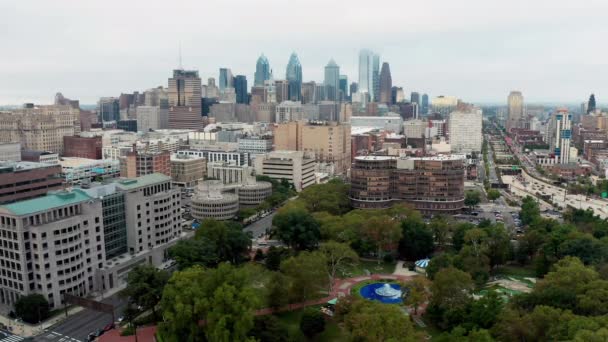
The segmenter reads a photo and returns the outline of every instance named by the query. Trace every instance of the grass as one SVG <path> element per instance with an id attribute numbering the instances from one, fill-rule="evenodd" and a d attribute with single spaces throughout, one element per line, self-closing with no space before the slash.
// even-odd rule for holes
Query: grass
<path id="1" fill-rule="evenodd" d="M 367 275 L 366 270 L 371 274 L 377 273 L 380 274 L 391 274 L 394 272 L 396 265 L 394 262 L 388 263 L 381 261 L 378 265 L 378 261 L 368 260 L 361 260 L 358 264 L 350 266 L 338 272 L 338 277 L 347 278 Z"/>
<path id="2" fill-rule="evenodd" d="M 304 342 L 309 340 L 301 333 L 299 326 L 301 316 L 303 311 L 302 310 L 293 311 L 279 314 L 277 316 L 282 323 L 286 326 L 289 332 L 289 341 L 300 342 Z M 346 342 L 348 340 L 343 331 L 333 319 L 326 320 L 325 330 L 314 338 L 314 341 L 323 342 L 337 341 L 338 342 Z M 320 306 L 316 306 L 313 308 L 320 308 Z"/>

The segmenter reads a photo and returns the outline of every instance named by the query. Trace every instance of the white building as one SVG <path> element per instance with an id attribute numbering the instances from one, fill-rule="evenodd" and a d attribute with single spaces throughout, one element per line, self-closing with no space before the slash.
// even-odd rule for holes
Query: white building
<path id="1" fill-rule="evenodd" d="M 473 109 L 475 110 L 465 112 L 461 111 L 455 111 L 450 113 L 449 124 L 449 133 L 451 149 L 452 153 L 458 153 L 481 152 L 482 142 L 483 144 L 482 129 L 482 109 Z"/>
<path id="2" fill-rule="evenodd" d="M 284 101 L 276 106 L 275 122 L 279 123 L 283 122 L 304 120 L 302 106 L 301 102 L 289 101 Z"/>
<path id="3" fill-rule="evenodd" d="M 550 149 L 553 151 L 556 164 L 557 163 L 566 164 L 570 162 L 571 152 L 570 146 L 571 138 L 571 123 L 572 115 L 565 109 L 558 109 L 556 113 L 553 115 L 551 129 L 552 129 Z"/>
<path id="4" fill-rule="evenodd" d="M 403 119 L 399 115 L 392 113 L 388 113 L 395 115 L 381 116 L 351 116 L 350 122 L 352 127 L 369 127 L 377 129 L 386 130 L 391 131 L 395 133 L 401 133 L 403 125 Z"/>
<path id="5" fill-rule="evenodd" d="M 158 106 L 138 106 L 136 109 L 136 114 L 138 131 L 145 132 L 158 129 L 163 128 L 161 124 L 161 108 Z"/>
<path id="6" fill-rule="evenodd" d="M 245 136 L 247 137 L 238 138 L 238 152 L 246 152 L 252 154 L 261 154 L 266 153 L 272 150 L 273 141 L 271 136 Z"/>
<path id="7" fill-rule="evenodd" d="M 10 142 L 6 143 L 0 143 L 0 161 L 21 161 L 21 144 L 18 142 Z"/>
<path id="8" fill-rule="evenodd" d="M 87 183 L 96 179 L 101 179 L 114 178 L 120 176 L 120 165 L 118 160 L 110 160 L 104 159 L 100 160 L 72 157 L 62 157 L 59 162 L 62 168 L 62 174 L 67 184 L 75 185 L 76 184 Z"/>
<path id="9" fill-rule="evenodd" d="M 425 130 L 428 125 L 425 121 L 419 120 L 408 120 L 403 123 L 403 134 L 408 138 L 417 138 L 415 139 L 422 138 L 425 134 Z"/>
<path id="10" fill-rule="evenodd" d="M 273 151 L 255 159 L 255 167 L 256 175 L 265 175 L 271 178 L 279 180 L 284 179 L 292 183 L 298 192 L 311 185 L 315 184 L 316 180 L 315 173 L 317 169 L 317 164 L 315 160 L 306 156 L 303 151 Z"/>

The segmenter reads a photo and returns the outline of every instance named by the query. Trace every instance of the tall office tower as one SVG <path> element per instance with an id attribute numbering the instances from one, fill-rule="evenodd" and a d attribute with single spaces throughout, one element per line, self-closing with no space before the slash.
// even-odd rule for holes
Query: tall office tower
<path id="1" fill-rule="evenodd" d="M 254 77 L 254 86 L 264 86 L 264 82 L 270 79 L 271 70 L 270 67 L 269 62 L 266 56 L 263 53 L 258 59 L 256 63 L 256 69 Z"/>
<path id="2" fill-rule="evenodd" d="M 301 100 L 302 104 L 313 104 L 317 102 L 316 96 L 316 84 L 313 80 L 309 82 L 303 82 L 302 85 L 302 96 Z"/>
<path id="3" fill-rule="evenodd" d="M 201 95 L 203 96 L 201 97 L 210 98 L 217 98 L 221 95 L 219 89 L 216 84 L 215 79 L 216 78 L 210 77 L 209 76 L 207 84 L 205 87 L 205 93 Z"/>
<path id="4" fill-rule="evenodd" d="M 455 111 L 450 113 L 449 120 L 449 133 L 450 137 L 451 151 L 457 153 L 481 152 L 483 138 L 482 137 L 482 109 L 475 108 L 470 111 Z"/>
<path id="5" fill-rule="evenodd" d="M 325 72 L 324 83 L 326 99 L 330 101 L 335 101 L 339 100 L 339 92 L 340 80 L 339 67 L 332 58 L 325 67 Z"/>
<path id="6" fill-rule="evenodd" d="M 594 94 L 591 94 L 588 101 L 587 108 L 587 113 L 591 113 L 595 112 L 596 108 L 596 102 Z"/>
<path id="7" fill-rule="evenodd" d="M 348 87 L 348 80 L 347 75 L 340 75 L 339 85 L 340 95 L 340 100 L 346 100 L 349 98 Z"/>
<path id="8" fill-rule="evenodd" d="M 297 55 L 294 51 L 290 56 L 286 71 L 286 78 L 289 83 L 289 92 L 288 96 L 290 101 L 300 101 L 301 97 L 302 71 L 302 67 Z"/>
<path id="9" fill-rule="evenodd" d="M 389 104 L 393 104 L 391 93 L 392 95 L 392 79 L 389 65 L 386 61 L 382 65 L 380 76 L 379 102 Z"/>
<path id="10" fill-rule="evenodd" d="M 374 53 L 373 58 L 372 71 L 373 93 L 373 97 L 370 96 L 370 98 L 374 102 L 378 102 L 380 97 L 380 56 Z"/>
<path id="11" fill-rule="evenodd" d="M 219 88 L 220 92 L 222 92 L 227 88 L 232 88 L 234 87 L 233 76 L 231 69 L 227 68 L 220 68 L 219 71 Z"/>
<path id="12" fill-rule="evenodd" d="M 373 84 L 373 67 L 374 53 L 370 50 L 364 49 L 359 52 L 359 75 L 358 88 L 356 92 L 369 94 L 369 98 L 373 98 L 374 87 Z M 351 88 L 351 95 L 354 93 Z"/>
<path id="13" fill-rule="evenodd" d="M 420 96 L 421 95 L 417 92 L 411 92 L 410 97 L 410 102 L 413 103 L 418 103 L 416 104 L 421 105 Z"/>
<path id="14" fill-rule="evenodd" d="M 567 109 L 558 109 L 556 113 L 552 115 L 550 126 L 550 135 L 549 139 L 550 145 L 550 149 L 553 149 L 556 163 L 565 164 L 570 163 L 570 152 L 571 130 L 571 126 L 572 114 L 569 113 Z"/>
<path id="15" fill-rule="evenodd" d="M 429 104 L 429 97 L 426 93 L 422 95 L 421 100 L 421 106 L 420 104 L 421 109 L 421 113 L 422 115 L 426 115 L 428 114 Z"/>
<path id="16" fill-rule="evenodd" d="M 116 121 L 120 120 L 120 116 L 119 99 L 112 97 L 101 97 L 97 104 L 98 120 L 100 122 Z"/>
<path id="17" fill-rule="evenodd" d="M 402 87 L 398 87 L 394 86 L 391 89 L 391 100 L 393 104 L 395 104 L 400 103 L 405 101 L 405 95 Z"/>
<path id="18" fill-rule="evenodd" d="M 169 89 L 168 93 L 169 107 L 169 128 L 174 129 L 197 129 L 202 128 L 201 87 L 201 80 L 197 71 L 193 70 L 187 70 L 177 69 L 173 71 L 173 77 L 168 79 Z"/>
<path id="19" fill-rule="evenodd" d="M 508 113 L 507 132 L 512 128 L 518 128 L 521 120 L 523 118 L 524 110 L 524 101 L 522 93 L 519 91 L 511 91 L 508 97 Z"/>
<path id="20" fill-rule="evenodd" d="M 353 94 L 357 93 L 359 89 L 359 86 L 357 82 L 352 82 L 349 87 L 349 96 L 352 101 L 352 98 Z"/>
<path id="21" fill-rule="evenodd" d="M 245 104 L 249 102 L 248 100 L 248 96 L 247 81 L 246 76 L 242 75 L 237 75 L 234 80 L 234 86 L 236 94 L 236 103 L 238 103 Z"/>
<path id="22" fill-rule="evenodd" d="M 290 87 L 289 86 L 290 82 L 286 80 L 276 80 L 275 82 L 276 102 L 279 103 L 290 100 L 289 99 L 289 91 Z M 269 102 L 271 101 L 266 101 Z"/>

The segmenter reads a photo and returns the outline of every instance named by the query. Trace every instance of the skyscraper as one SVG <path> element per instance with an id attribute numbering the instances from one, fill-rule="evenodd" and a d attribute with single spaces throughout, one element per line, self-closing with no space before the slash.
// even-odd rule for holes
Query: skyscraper
<path id="1" fill-rule="evenodd" d="M 379 102 L 384 103 L 391 104 L 393 103 L 391 95 L 392 81 L 390 69 L 388 62 L 383 62 L 382 67 L 380 75 Z"/>
<path id="2" fill-rule="evenodd" d="M 297 55 L 294 51 L 290 57 L 287 67 L 286 72 L 286 78 L 289 83 L 289 100 L 294 101 L 300 101 L 301 97 L 302 71 L 302 67 Z"/>
<path id="3" fill-rule="evenodd" d="M 549 139 L 550 149 L 552 149 L 554 153 L 555 162 L 562 164 L 566 164 L 570 162 L 570 152 L 571 130 L 571 124 L 572 116 L 567 109 L 558 109 L 556 113 L 554 113 L 551 119 L 549 130 Z"/>
<path id="4" fill-rule="evenodd" d="M 357 93 L 359 89 L 358 84 L 357 82 L 352 82 L 349 87 L 350 98 L 352 99 L 352 95 L 355 93 Z"/>
<path id="5" fill-rule="evenodd" d="M 421 109 L 421 113 L 422 115 L 426 115 L 428 113 L 429 105 L 429 97 L 426 93 L 422 95 L 421 100 L 421 106 L 420 104 Z"/>
<path id="6" fill-rule="evenodd" d="M 340 82 L 339 67 L 332 58 L 325 67 L 325 75 L 324 82 L 326 99 L 330 101 L 335 101 L 339 100 L 339 88 Z"/>
<path id="7" fill-rule="evenodd" d="M 168 92 L 169 108 L 169 128 L 174 129 L 197 129 L 202 128 L 201 88 L 201 80 L 197 71 L 190 70 L 177 69 L 173 71 L 173 77 L 168 79 L 169 88 Z"/>
<path id="8" fill-rule="evenodd" d="M 373 98 L 373 93 L 374 89 L 373 84 L 373 59 L 374 53 L 370 50 L 364 49 L 359 52 L 359 75 L 358 90 L 357 92 L 361 93 L 365 93 L 369 94 L 370 98 Z"/>
<path id="9" fill-rule="evenodd" d="M 230 68 L 220 68 L 219 71 L 219 88 L 220 92 L 222 92 L 227 88 L 234 88 L 233 75 Z"/>
<path id="10" fill-rule="evenodd" d="M 238 75 L 235 77 L 234 84 L 236 95 L 236 103 L 239 103 L 244 104 L 248 103 L 248 94 L 247 81 L 246 76 L 242 75 Z"/>
<path id="11" fill-rule="evenodd" d="M 348 79 L 347 75 L 340 75 L 339 85 L 340 95 L 340 100 L 345 100 L 349 98 L 348 85 Z"/>
<path id="12" fill-rule="evenodd" d="M 519 127 L 520 121 L 523 117 L 524 107 L 524 101 L 522 93 L 519 91 L 511 91 L 508 97 L 508 115 L 507 130 L 508 132 L 511 128 L 515 128 Z"/>
<path id="13" fill-rule="evenodd" d="M 482 142 L 483 142 L 482 133 L 482 110 L 478 108 L 474 108 L 469 111 L 454 111 L 449 114 L 449 129 L 451 149 L 453 153 L 458 153 L 481 152 Z"/>
<path id="14" fill-rule="evenodd" d="M 380 98 L 380 56 L 374 53 L 373 58 L 372 70 L 373 92 L 373 96 L 374 97 L 370 96 L 370 100 L 374 102 L 378 102 Z"/>
<path id="15" fill-rule="evenodd" d="M 413 103 L 418 103 L 416 104 L 421 105 L 420 98 L 420 94 L 417 92 L 411 92 L 410 98 L 410 102 Z"/>
<path id="16" fill-rule="evenodd" d="M 120 116 L 119 99 L 112 97 L 102 97 L 98 102 L 97 108 L 98 116 L 98 121 L 103 122 L 112 121 L 116 121 L 120 120 Z"/>
<path id="17" fill-rule="evenodd" d="M 270 74 L 271 72 L 269 62 L 265 55 L 263 53 L 258 59 L 256 63 L 256 69 L 254 79 L 254 86 L 264 86 L 265 81 L 270 79 Z"/>
<path id="18" fill-rule="evenodd" d="M 591 94 L 588 102 L 587 109 L 587 113 L 591 113 L 595 112 L 596 108 L 596 102 L 594 94 Z"/>

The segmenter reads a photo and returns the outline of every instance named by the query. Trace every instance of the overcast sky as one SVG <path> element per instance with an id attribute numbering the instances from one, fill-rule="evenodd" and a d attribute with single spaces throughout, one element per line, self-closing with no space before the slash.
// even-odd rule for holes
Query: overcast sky
<path id="1" fill-rule="evenodd" d="M 333 57 L 351 82 L 357 80 L 358 51 L 362 48 L 374 49 L 390 66 L 394 85 L 402 86 L 407 91 L 427 92 L 430 96 L 454 95 L 470 102 L 505 102 L 509 91 L 515 89 L 522 91 L 527 102 L 553 101 L 560 102 L 582 102 L 594 91 L 599 103 L 608 103 L 608 0 L 353 0 L 349 1 L 315 0 L 197 0 L 188 1 L 80 0 L 2 0 L 0 6 L 0 104 L 50 103 L 57 91 L 84 104 L 94 104 L 98 98 L 167 84 L 167 79 L 178 64 L 178 47 L 181 40 L 184 67 L 198 69 L 204 81 L 209 77 L 217 78 L 219 67 L 230 67 L 235 74 L 245 74 L 251 87 L 257 57 L 262 53 L 266 53 L 277 80 L 285 77 L 285 68 L 291 52 L 296 50 L 302 63 L 304 80 L 323 81 L 323 66 Z"/>

